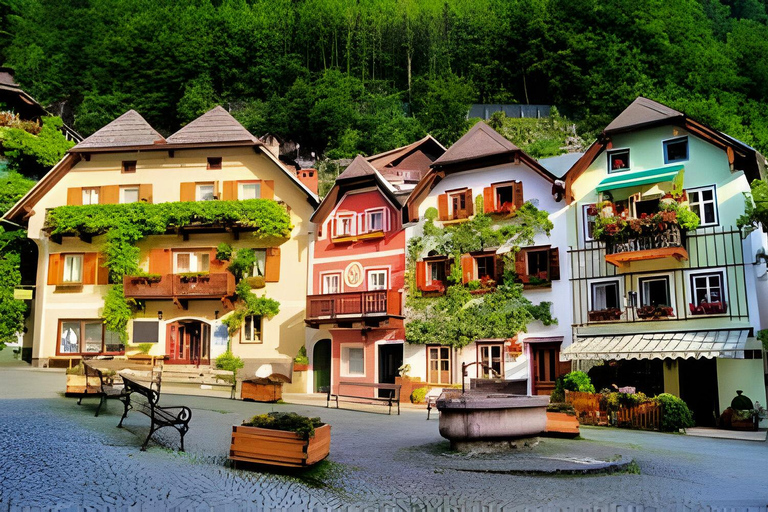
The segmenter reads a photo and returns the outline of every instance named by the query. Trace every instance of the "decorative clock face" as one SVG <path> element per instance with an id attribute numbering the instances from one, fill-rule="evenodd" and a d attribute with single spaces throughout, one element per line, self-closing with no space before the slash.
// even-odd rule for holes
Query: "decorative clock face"
<path id="1" fill-rule="evenodd" d="M 362 284 L 363 278 L 363 270 L 362 265 L 358 262 L 351 262 L 346 268 L 344 274 L 345 284 L 349 287 L 354 288 L 358 287 Z"/>

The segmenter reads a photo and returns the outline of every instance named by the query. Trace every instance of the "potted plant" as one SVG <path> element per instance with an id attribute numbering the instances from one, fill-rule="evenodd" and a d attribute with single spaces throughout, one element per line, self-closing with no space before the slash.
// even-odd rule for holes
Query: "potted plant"
<path id="1" fill-rule="evenodd" d="M 255 416 L 241 425 L 233 427 L 229 458 L 234 464 L 241 462 L 299 468 L 311 466 L 327 457 L 330 449 L 331 426 L 323 423 L 319 418 L 311 418 L 294 413 L 272 412 Z"/>
<path id="2" fill-rule="evenodd" d="M 309 362 L 305 346 L 302 346 L 299 350 L 298 354 L 294 359 L 293 371 L 307 371 L 309 366 Z"/>

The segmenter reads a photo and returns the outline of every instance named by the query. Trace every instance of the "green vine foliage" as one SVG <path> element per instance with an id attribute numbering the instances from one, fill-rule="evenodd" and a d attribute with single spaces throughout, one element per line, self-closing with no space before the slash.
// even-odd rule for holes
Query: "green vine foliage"
<path id="1" fill-rule="evenodd" d="M 280 303 L 265 296 L 259 297 L 252 293 L 250 286 L 247 281 L 241 279 L 236 286 L 237 303 L 234 311 L 222 319 L 222 323 L 227 326 L 229 335 L 232 336 L 240 329 L 246 316 L 255 315 L 261 316 L 265 318 L 271 318 L 277 315 L 280 310 Z"/>
<path id="2" fill-rule="evenodd" d="M 762 227 L 768 227 L 768 182 L 761 180 L 755 180 L 750 184 L 751 189 L 750 193 L 745 194 L 745 212 L 737 219 L 737 225 L 739 229 L 749 226 L 756 228 Z"/>
<path id="3" fill-rule="evenodd" d="M 510 338 L 526 330 L 530 322 L 539 321 L 546 325 L 556 324 L 557 320 L 551 315 L 551 302 L 533 303 L 523 295 L 523 285 L 514 282 L 514 256 L 521 247 L 532 245 L 536 234 L 549 234 L 553 226 L 546 211 L 538 209 L 528 201 L 509 219 L 499 222 L 480 212 L 468 222 L 443 228 L 433 223 L 438 213 L 431 208 L 426 211 L 422 237 L 411 239 L 408 249 L 409 268 L 414 268 L 416 260 L 429 254 L 441 254 L 453 257 L 454 264 L 448 279 L 450 285 L 442 297 L 424 298 L 417 292 L 411 275 L 408 302 L 406 340 L 413 344 L 436 344 L 463 347 L 479 338 Z M 469 288 L 462 285 L 460 258 L 462 254 L 498 246 L 510 245 L 510 252 L 506 255 L 504 283 L 487 293 L 480 295 L 471 294 Z"/>
<path id="4" fill-rule="evenodd" d="M 287 210 L 275 201 L 262 199 L 241 201 L 176 202 L 155 204 L 141 203 L 74 206 L 63 206 L 52 209 L 47 214 L 45 226 L 51 236 L 73 235 L 78 236 L 91 236 L 106 235 L 101 250 L 105 254 L 110 280 L 113 285 L 106 296 L 102 316 L 108 329 L 119 333 L 122 341 L 127 342 L 127 323 L 132 318 L 137 306 L 136 301 L 124 298 L 122 284 L 123 276 L 141 274 L 139 267 L 140 250 L 135 244 L 146 236 L 161 234 L 173 229 L 193 225 L 238 226 L 254 228 L 254 238 L 288 238 L 292 228 Z M 242 299 L 247 310 L 270 309 L 262 304 L 252 307 L 252 298 Z"/>
<path id="5" fill-rule="evenodd" d="M 33 134 L 21 128 L 0 128 L 0 143 L 8 160 L 9 168 L 31 178 L 40 178 L 63 157 L 67 150 L 74 146 L 73 142 L 66 139 L 60 130 L 64 122 L 58 117 L 44 117 L 42 128 L 38 134 Z"/>

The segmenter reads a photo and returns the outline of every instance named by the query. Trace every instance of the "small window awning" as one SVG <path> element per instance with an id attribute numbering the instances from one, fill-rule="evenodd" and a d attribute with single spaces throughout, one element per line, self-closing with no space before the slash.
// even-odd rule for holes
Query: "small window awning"
<path id="1" fill-rule="evenodd" d="M 635 172 L 625 172 L 612 174 L 600 182 L 595 191 L 600 192 L 642 185 L 671 181 L 684 169 L 684 165 L 677 165 Z"/>
<path id="2" fill-rule="evenodd" d="M 560 353 L 564 360 L 618 360 L 627 359 L 726 358 L 739 359 L 744 358 L 744 353 L 750 329 L 726 329 L 711 331 L 666 332 L 617 335 L 578 336 L 573 343 Z"/>

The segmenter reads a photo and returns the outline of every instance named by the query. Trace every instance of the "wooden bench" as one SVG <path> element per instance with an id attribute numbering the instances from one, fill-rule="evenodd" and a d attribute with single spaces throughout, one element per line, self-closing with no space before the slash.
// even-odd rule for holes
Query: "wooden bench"
<path id="1" fill-rule="evenodd" d="M 140 450 L 144 452 L 152 435 L 161 428 L 169 426 L 174 427 L 180 434 L 180 451 L 184 452 L 184 437 L 189 428 L 188 424 L 191 418 L 191 411 L 187 406 L 163 407 L 158 405 L 160 393 L 124 376 L 123 377 L 125 392 L 121 398 L 125 408 L 124 413 L 117 427 L 122 429 L 122 424 L 130 409 L 134 409 L 134 403 L 137 410 L 151 419 L 150 431 Z M 136 400 L 130 399 L 134 394 L 142 397 Z"/>
<path id="2" fill-rule="evenodd" d="M 381 397 L 359 396 L 363 393 L 355 394 L 342 393 L 332 394 L 329 388 L 327 399 L 327 408 L 333 398 L 335 399 L 337 408 L 339 408 L 339 399 L 342 398 L 354 400 L 359 402 L 362 401 L 377 403 L 389 406 L 389 414 L 391 414 L 393 403 L 397 403 L 397 412 L 400 416 L 400 393 L 401 385 L 397 384 L 365 383 L 361 382 L 342 381 L 337 384 L 340 391 L 342 387 L 355 387 L 379 390 L 391 390 L 390 397 Z"/>
<path id="3" fill-rule="evenodd" d="M 101 408 L 109 398 L 121 398 L 125 392 L 123 385 L 115 382 L 114 376 L 105 374 L 105 372 L 83 361 L 84 372 L 86 379 L 86 385 L 83 393 L 79 394 L 79 399 L 77 404 L 81 405 L 82 399 L 92 397 L 100 399 L 95 414 L 97 418 Z"/>

